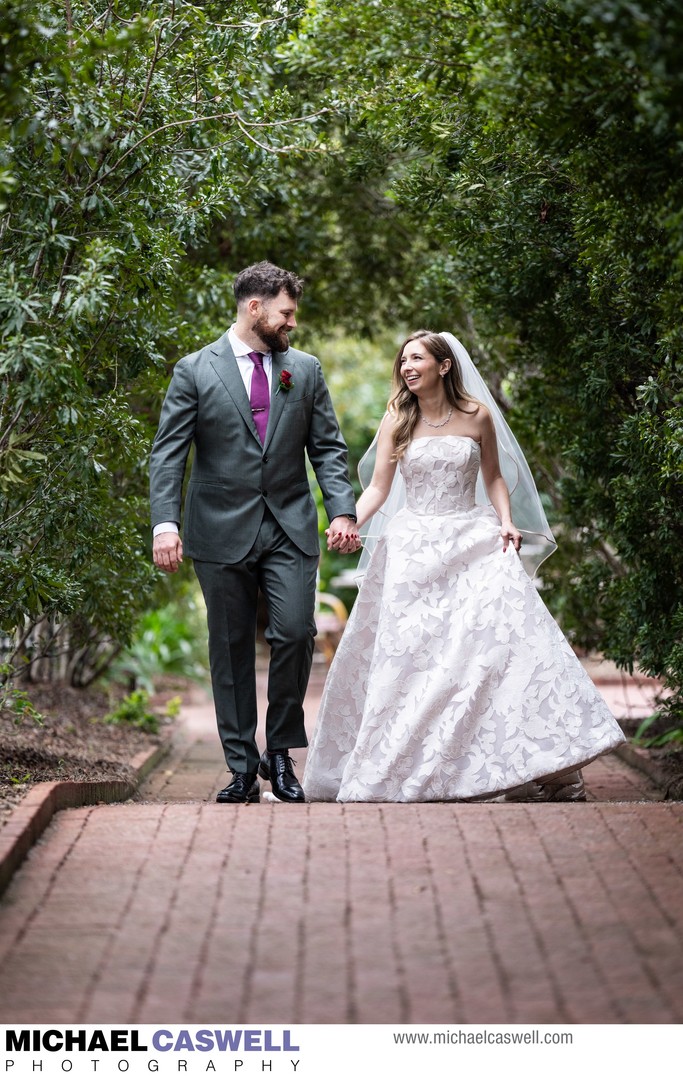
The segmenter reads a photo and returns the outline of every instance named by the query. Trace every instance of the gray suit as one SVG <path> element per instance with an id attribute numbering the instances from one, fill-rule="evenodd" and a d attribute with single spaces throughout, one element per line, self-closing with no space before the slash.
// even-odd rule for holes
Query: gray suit
<path id="1" fill-rule="evenodd" d="M 183 478 L 191 445 L 195 450 L 184 512 L 184 553 L 192 558 L 207 604 L 212 681 L 219 729 L 229 767 L 236 772 L 256 771 L 259 756 L 256 746 L 255 636 L 257 595 L 260 588 L 268 605 L 269 627 L 266 636 L 271 647 L 266 734 L 270 750 L 306 745 L 302 707 L 313 653 L 315 583 L 319 552 L 317 513 L 306 472 L 306 453 L 314 469 L 329 519 L 355 512 L 354 494 L 348 478 L 347 453 L 317 358 L 295 349 L 273 354 L 271 403 L 265 444 L 259 439 L 240 372 L 227 336 L 178 361 L 164 403 L 150 461 L 151 525 L 172 520 L 180 523 Z M 291 372 L 291 389 L 277 391 L 282 370 Z"/>

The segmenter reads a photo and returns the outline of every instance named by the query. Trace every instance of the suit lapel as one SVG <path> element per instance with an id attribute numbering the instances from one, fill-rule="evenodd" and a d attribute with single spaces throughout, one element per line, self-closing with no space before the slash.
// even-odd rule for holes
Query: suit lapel
<path id="1" fill-rule="evenodd" d="M 252 416 L 250 403 L 235 356 L 226 335 L 210 348 L 216 358 L 210 361 L 216 374 L 223 384 L 245 422 L 249 430 L 255 438 L 261 444 Z"/>
<path id="2" fill-rule="evenodd" d="M 285 406 L 287 395 L 290 390 L 278 389 L 280 385 L 280 376 L 284 368 L 293 373 L 295 363 L 290 351 L 283 353 L 276 352 L 272 355 L 272 363 L 271 400 L 264 450 L 267 448 L 272 438 Z"/>

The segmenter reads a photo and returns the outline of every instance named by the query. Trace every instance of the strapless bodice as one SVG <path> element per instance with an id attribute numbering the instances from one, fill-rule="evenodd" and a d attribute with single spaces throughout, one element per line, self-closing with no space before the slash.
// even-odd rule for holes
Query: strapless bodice
<path id="1" fill-rule="evenodd" d="M 412 441 L 402 459 L 400 465 L 406 488 L 406 505 L 410 510 L 423 514 L 441 515 L 454 512 L 469 511 L 475 506 L 475 489 L 480 466 L 480 445 L 475 441 L 466 436 L 447 435 L 417 438 Z"/>

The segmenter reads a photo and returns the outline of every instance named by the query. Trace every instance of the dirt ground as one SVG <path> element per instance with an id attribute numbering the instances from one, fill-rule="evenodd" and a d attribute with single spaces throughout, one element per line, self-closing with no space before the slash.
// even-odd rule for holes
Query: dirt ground
<path id="1" fill-rule="evenodd" d="M 129 764 L 134 756 L 158 743 L 160 737 L 130 726 L 106 724 L 103 719 L 117 702 L 101 688 L 76 689 L 60 684 L 39 684 L 25 689 L 33 705 L 41 716 L 39 720 L 28 714 L 18 715 L 6 711 L 0 712 L 0 824 L 4 823 L 12 809 L 36 782 L 62 780 L 78 781 L 129 778 L 133 772 Z M 161 712 L 170 693 L 151 699 L 153 711 Z"/>

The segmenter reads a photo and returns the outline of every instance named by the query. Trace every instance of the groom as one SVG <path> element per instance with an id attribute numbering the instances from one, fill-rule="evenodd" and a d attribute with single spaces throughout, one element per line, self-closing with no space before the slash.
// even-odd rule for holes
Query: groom
<path id="1" fill-rule="evenodd" d="M 294 774 L 289 748 L 307 746 L 303 710 L 316 633 L 314 611 L 319 548 L 317 514 L 306 471 L 306 454 L 313 466 L 330 523 L 330 540 L 336 536 L 340 553 L 356 550 L 355 501 L 347 470 L 347 452 L 317 358 L 289 347 L 289 334 L 294 328 L 303 282 L 292 273 L 263 261 L 241 271 L 234 282 L 237 321 L 221 338 L 178 361 L 162 409 L 150 462 L 151 516 L 154 529 L 154 563 L 165 572 L 176 572 L 184 553 L 192 558 L 207 606 L 211 675 L 219 732 L 232 781 L 216 796 L 220 803 L 259 802 L 258 775 L 269 781 L 276 797 L 285 802 L 304 802 L 304 793 Z M 255 738 L 257 724 L 255 650 L 257 599 L 260 590 L 268 608 L 267 640 L 271 650 L 266 721 L 267 750 L 259 757 Z M 195 451 L 184 509 L 184 547 L 179 533 L 183 477 L 191 446 Z"/>

